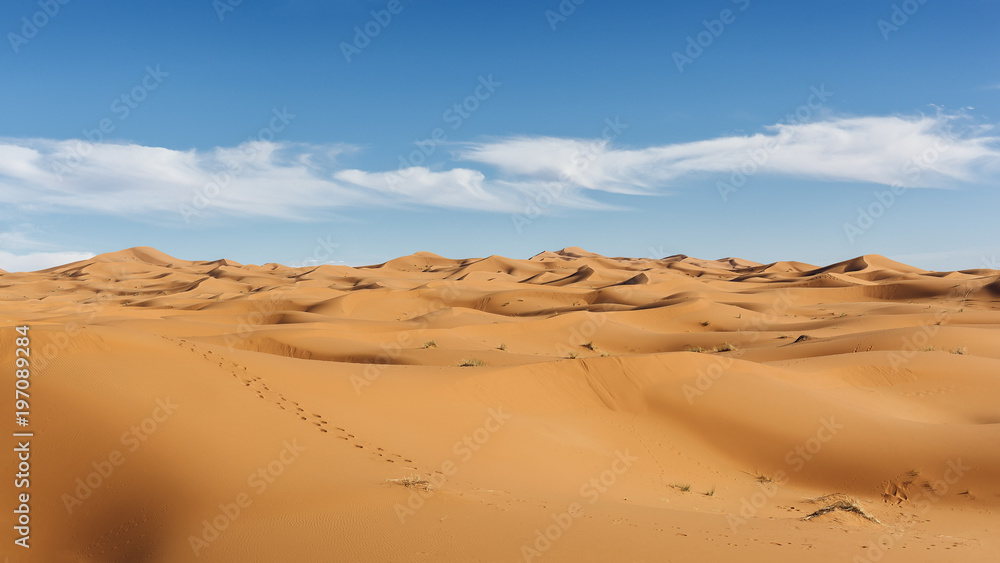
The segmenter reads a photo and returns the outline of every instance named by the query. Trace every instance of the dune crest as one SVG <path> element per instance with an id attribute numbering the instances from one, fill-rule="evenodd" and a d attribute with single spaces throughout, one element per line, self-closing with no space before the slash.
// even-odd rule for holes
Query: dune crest
<path id="1" fill-rule="evenodd" d="M 680 255 L 657 258 L 605 257 L 574 246 L 520 260 L 496 255 L 455 260 L 423 251 L 370 266 L 252 264 L 178 259 L 148 247 L 136 247 L 37 272 L 0 274 L 0 318 L 9 336 L 15 326 L 30 325 L 34 430 L 46 442 L 34 458 L 33 506 L 39 560 L 138 561 L 523 560 L 535 549 L 545 561 L 683 560 L 842 561 L 867 556 L 888 530 L 912 560 L 994 561 L 1000 520 L 1000 431 L 1000 271 L 929 272 L 871 254 L 821 267 L 789 260 L 764 264 L 733 257 L 709 260 Z M 0 356 L 13 359 L 14 336 L 0 340 Z M 14 499 L 10 480 L 0 490 Z"/>

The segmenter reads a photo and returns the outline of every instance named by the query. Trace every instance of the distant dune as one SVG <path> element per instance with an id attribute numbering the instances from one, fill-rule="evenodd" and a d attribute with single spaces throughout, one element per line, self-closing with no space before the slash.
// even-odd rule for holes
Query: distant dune
<path id="1" fill-rule="evenodd" d="M 246 265 L 228 260 L 188 261 L 141 246 L 33 273 L 0 273 L 0 357 L 13 366 L 16 326 L 29 325 L 31 343 L 32 549 L 4 548 L 13 561 L 569 561 L 907 561 L 998 561 L 1000 536 L 1000 271 L 929 272 L 871 254 L 823 267 L 792 261 L 761 264 L 737 258 L 610 258 L 572 247 L 519 260 L 499 256 L 454 260 L 424 251 L 367 267 Z M 9 515 L 18 492 L 9 478 L 0 489 Z M 8 451 L 3 462 L 12 476 L 15 457 Z"/>

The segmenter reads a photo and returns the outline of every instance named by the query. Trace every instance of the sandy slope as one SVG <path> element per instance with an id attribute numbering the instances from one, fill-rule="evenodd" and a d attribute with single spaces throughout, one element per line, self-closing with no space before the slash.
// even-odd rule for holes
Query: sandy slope
<path id="1" fill-rule="evenodd" d="M 135 248 L 40 272 L 0 274 L 0 356 L 13 363 L 17 325 L 31 326 L 31 550 L 5 544 L 0 553 L 13 561 L 997 561 L 1000 545 L 1000 271 L 928 272 L 874 255 L 822 267 L 796 262 L 761 264 L 733 258 L 705 261 L 680 255 L 658 260 L 602 257 L 575 247 L 519 260 L 500 257 L 454 260 L 424 252 L 368 267 L 293 268 L 179 260 L 149 248 Z M 19 491 L 8 478 L 1 488 L 9 515 Z M 0 462 L 9 476 L 17 471 L 10 452 Z M 826 506 L 835 510 L 804 520 Z M 3 416 L 14 418 L 10 399 Z"/>

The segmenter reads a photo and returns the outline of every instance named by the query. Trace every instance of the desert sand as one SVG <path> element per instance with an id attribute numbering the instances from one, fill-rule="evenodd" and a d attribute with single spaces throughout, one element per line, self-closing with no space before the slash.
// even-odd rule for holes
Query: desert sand
<path id="1" fill-rule="evenodd" d="M 609 258 L 572 248 L 520 258 L 451 259 L 423 252 L 369 267 L 244 265 L 229 260 L 187 261 L 147 248 L 133 248 L 38 272 L 0 274 L 0 350 L 9 395 L 14 388 L 15 327 L 28 325 L 31 345 L 31 548 L 15 547 L 12 529 L 1 552 L 10 562 L 349 561 L 743 561 L 748 562 L 857 561 L 999 561 L 1000 541 L 1000 271 L 930 272 L 871 254 L 824 267 L 791 261 L 764 265 L 740 259 L 702 260 L 679 255 L 661 259 Z M 8 438 L 2 499 L 8 519 L 17 506 L 15 438 Z M 4 417 L 14 418 L 13 400 L 3 400 Z"/>

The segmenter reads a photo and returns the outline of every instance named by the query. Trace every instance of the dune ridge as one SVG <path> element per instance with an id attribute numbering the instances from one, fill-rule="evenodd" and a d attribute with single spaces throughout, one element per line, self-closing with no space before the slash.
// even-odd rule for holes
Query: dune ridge
<path id="1" fill-rule="evenodd" d="M 40 437 L 33 461 L 34 561 L 581 561 L 672 560 L 817 561 L 869 560 L 874 548 L 906 561 L 994 561 L 1000 544 L 1000 345 L 1000 271 L 929 272 L 871 254 L 822 267 L 793 261 L 764 264 L 742 259 L 605 257 L 574 246 L 521 260 L 498 256 L 454 260 L 425 251 L 364 267 L 256 265 L 227 260 L 187 261 L 141 246 L 36 272 L 0 273 L 0 356 L 13 359 L 14 326 L 29 325 L 32 344 L 32 430 Z"/>

